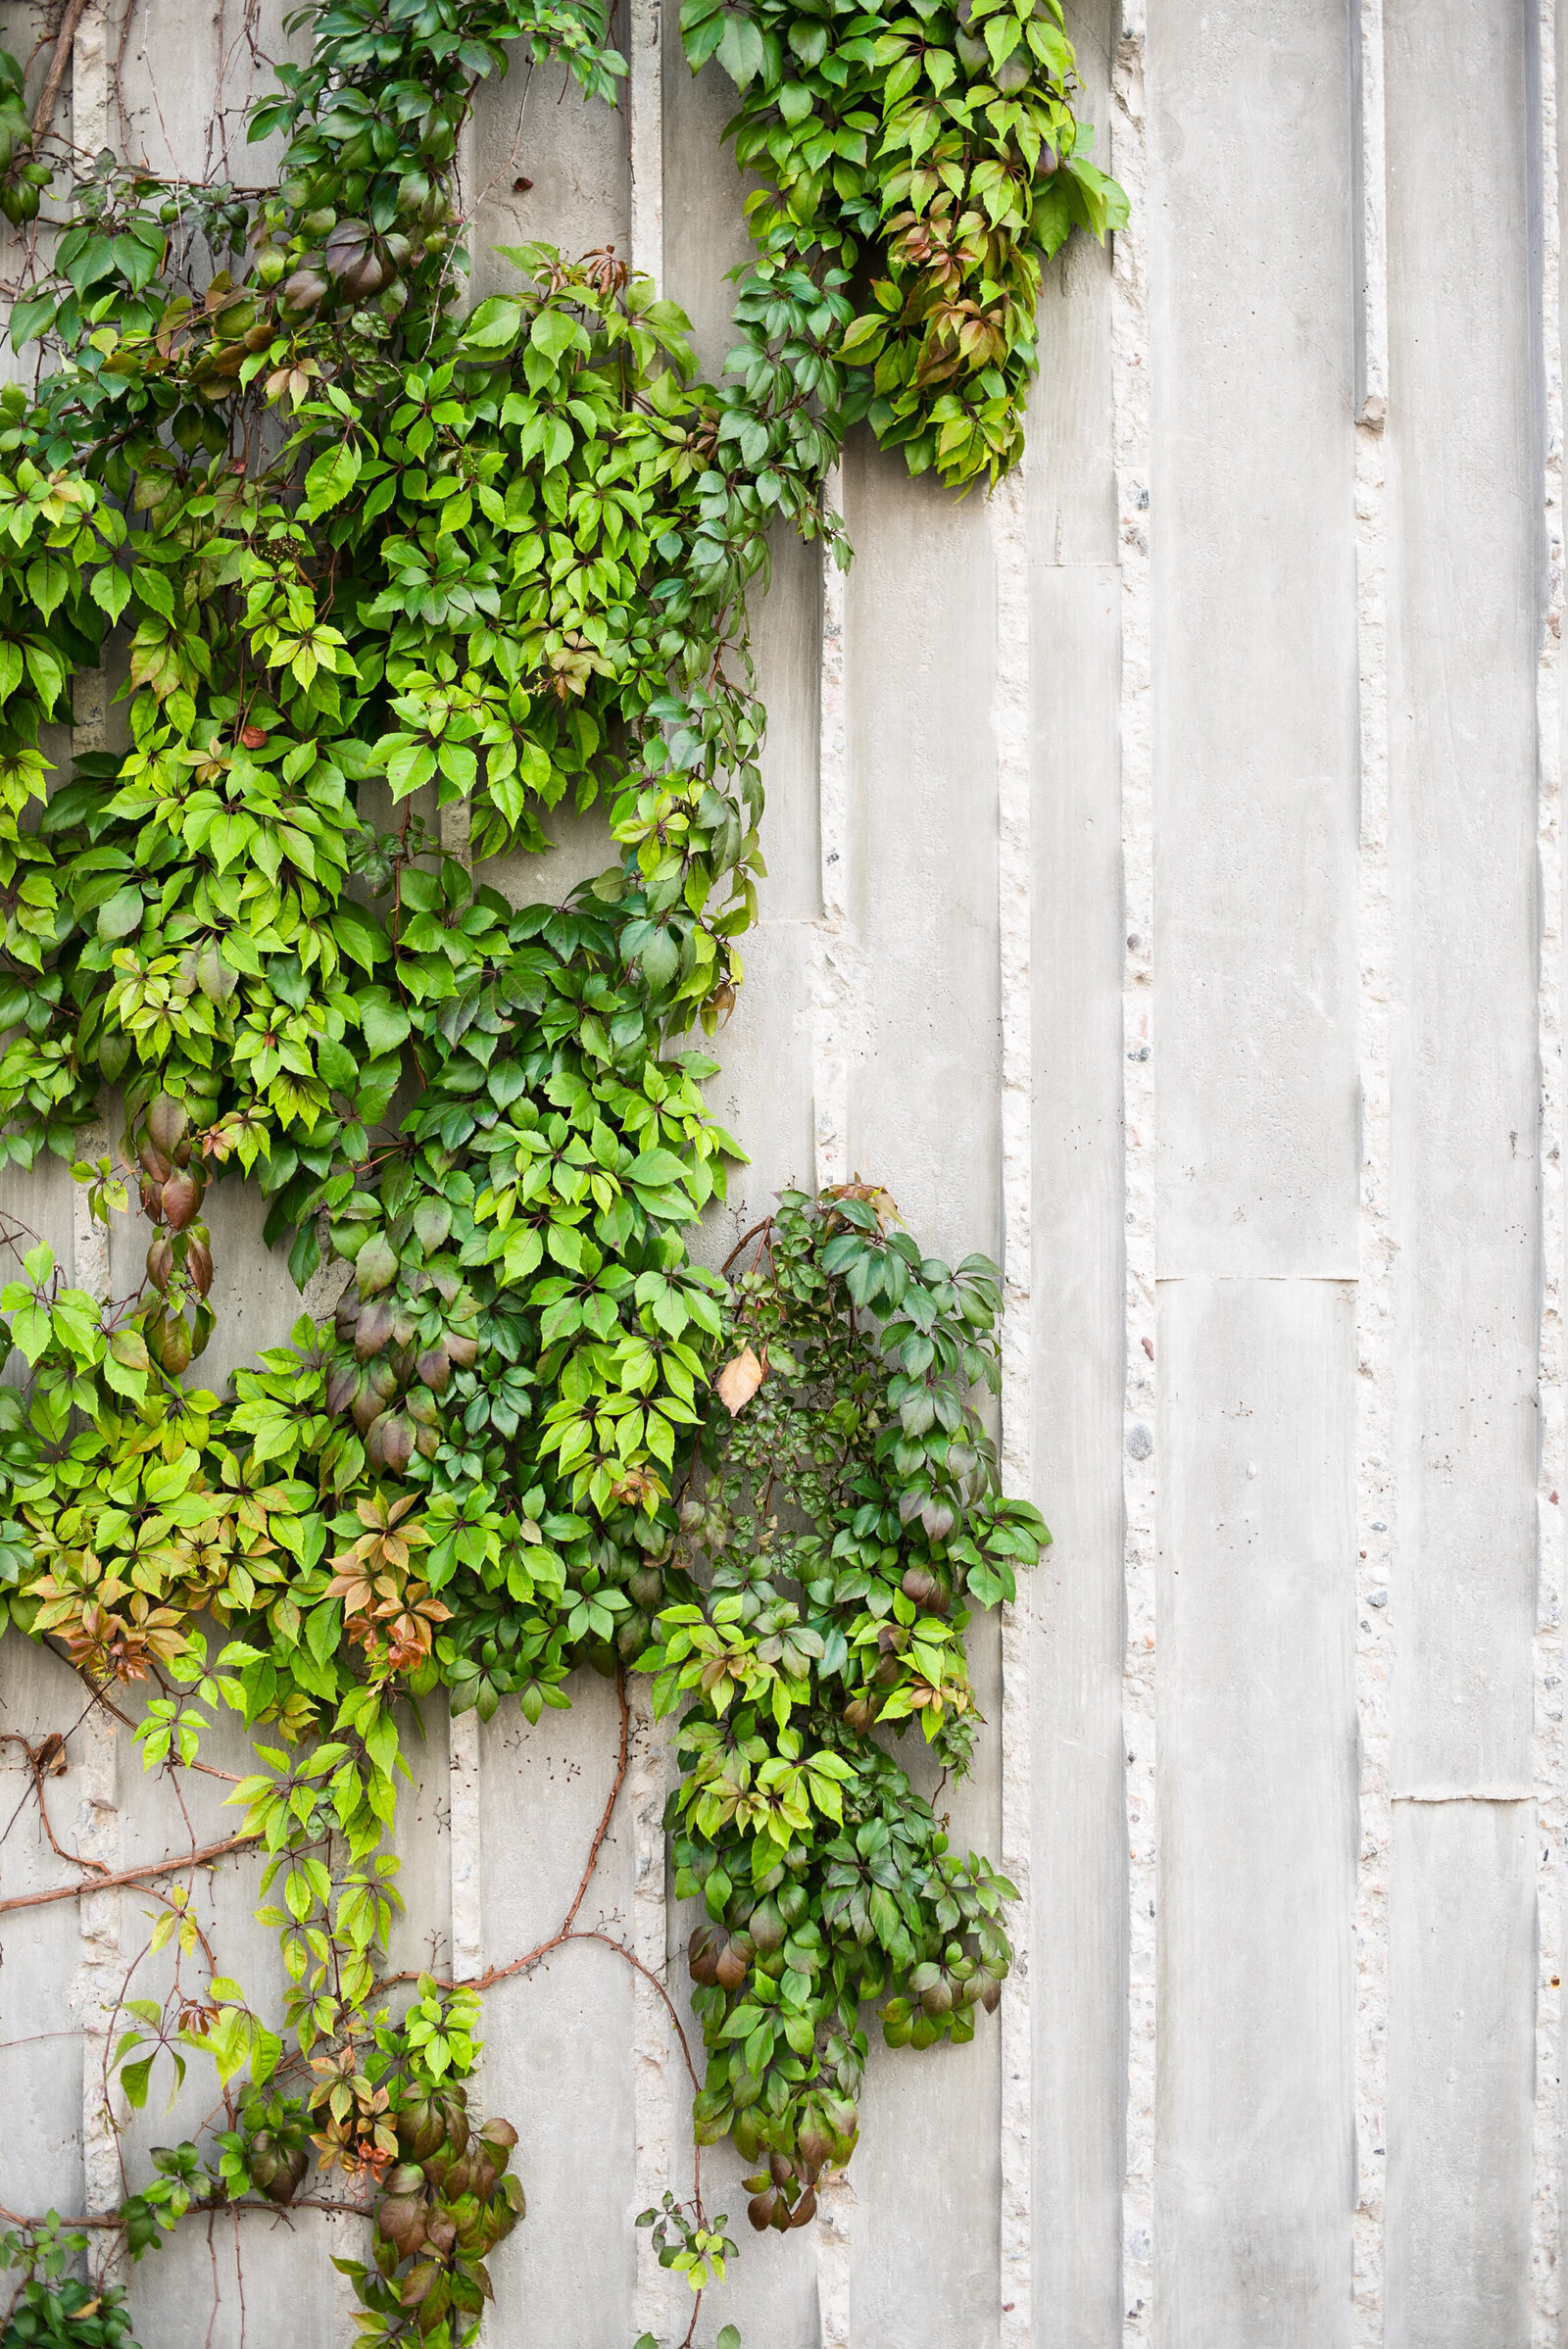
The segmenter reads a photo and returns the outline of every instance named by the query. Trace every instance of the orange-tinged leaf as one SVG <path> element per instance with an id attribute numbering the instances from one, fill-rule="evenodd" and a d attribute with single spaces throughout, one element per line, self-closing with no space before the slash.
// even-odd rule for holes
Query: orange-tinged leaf
<path id="1" fill-rule="evenodd" d="M 738 1415 L 756 1394 L 762 1381 L 765 1369 L 749 1344 L 740 1354 L 724 1365 L 715 1382 L 717 1394 L 733 1417 Z"/>

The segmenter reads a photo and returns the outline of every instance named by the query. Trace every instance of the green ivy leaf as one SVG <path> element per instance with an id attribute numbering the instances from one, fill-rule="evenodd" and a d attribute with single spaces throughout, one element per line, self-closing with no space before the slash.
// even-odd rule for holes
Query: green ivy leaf
<path id="1" fill-rule="evenodd" d="M 491 351 L 510 348 L 516 342 L 523 315 L 522 304 L 514 298 L 495 296 L 482 301 L 464 324 L 463 341 L 470 348 Z"/>
<path id="2" fill-rule="evenodd" d="M 89 592 L 94 602 L 104 611 L 112 625 L 119 621 L 131 596 L 131 580 L 125 573 L 111 563 L 97 566 L 90 575 Z"/>
<path id="3" fill-rule="evenodd" d="M 727 13 L 716 52 L 721 65 L 739 89 L 743 90 L 764 69 L 765 55 L 760 29 L 750 16 L 737 12 Z"/>
<path id="4" fill-rule="evenodd" d="M 27 595 L 42 620 L 47 621 L 72 588 L 74 575 L 72 567 L 63 556 L 49 551 L 37 557 L 27 567 L 25 575 Z"/>

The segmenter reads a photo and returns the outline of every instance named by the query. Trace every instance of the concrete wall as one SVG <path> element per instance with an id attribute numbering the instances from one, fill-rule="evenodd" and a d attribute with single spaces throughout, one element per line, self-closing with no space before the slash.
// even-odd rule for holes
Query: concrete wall
<path id="1" fill-rule="evenodd" d="M 1048 1514 L 1056 1545 L 976 1663 L 990 1727 L 954 1829 L 1001 1855 L 1024 1893 L 1001 2025 L 932 2061 L 873 2054 L 861 2152 L 811 2232 L 745 2245 L 721 2306 L 750 2349 L 1560 2349 L 1563 1419 L 1560 209 L 1554 0 L 1153 0 L 1070 6 L 1090 115 L 1135 208 L 1113 256 L 1075 244 L 1049 274 L 1026 467 L 994 500 L 957 503 L 853 436 L 836 488 L 858 554 L 847 582 L 786 543 L 756 633 L 769 712 L 767 883 L 712 1098 L 753 1156 L 702 1245 L 716 1259 L 784 1183 L 875 1173 L 934 1249 L 999 1253 L 1010 1301 L 1001 1431 L 1010 1473 Z M 639 2329 L 677 2340 L 686 2318 L 629 2222 L 667 2183 L 689 2191 L 686 2093 L 656 1997 L 589 1945 L 494 1994 L 482 2092 L 517 2122 L 530 2220 L 500 2257 L 490 2348 L 626 2349 Z M 670 4 L 625 0 L 629 108 L 586 111 L 559 74 L 489 94 L 467 158 L 483 248 L 524 236 L 630 250 L 689 311 L 710 367 L 727 348 L 725 270 L 745 253 L 720 75 L 686 73 Z M 566 1715 L 434 1728 L 405 1818 L 405 1954 L 501 1962 L 560 1918 L 614 1767 L 614 1703 L 593 1683 Z M 146 1937 L 139 1894 L 7 1918 L 0 1982 L 0 2201 L 102 2209 L 119 2193 L 113 2147 L 93 2127 L 96 2004 Z M 0 1650 L 0 1727 L 72 1733 L 50 1802 L 61 1836 L 123 1866 L 173 1836 L 167 1797 L 87 1722 L 65 1671 L 11 1639 Z M 182 0 L 136 0 L 124 76 L 131 138 L 199 166 L 208 86 L 243 101 L 243 28 Z M 657 1829 L 665 1751 L 639 1714 L 630 1781 L 584 1909 L 659 1965 L 685 1940 Z M 304 2212 L 294 2233 L 242 2223 L 248 2335 L 339 2349 L 352 2314 L 328 2264 L 333 2221 Z M 133 2287 L 145 2349 L 241 2340 L 233 2229 L 148 2260 Z M 239 1213 L 247 1345 L 285 1329 L 297 1302 Z M 232 1866 L 198 1895 L 249 1981 L 272 1964 Z M 498 875 L 518 899 L 556 891 L 606 854 L 592 823 L 565 829 L 558 862 Z M 6 1893 L 62 1878 L 25 1801 L 0 1848 Z M 77 40 L 78 136 L 108 122 L 97 0 Z M 15 1204 L 64 1240 L 72 1208 L 44 1177 Z M 742 2214 L 736 2162 L 705 2165 L 710 2206 Z M 132 2144 L 196 2117 L 195 2092 Z M 6 1815 L 26 1785 L 0 1748 Z M 223 1832 L 217 1780 L 196 1832 Z"/>

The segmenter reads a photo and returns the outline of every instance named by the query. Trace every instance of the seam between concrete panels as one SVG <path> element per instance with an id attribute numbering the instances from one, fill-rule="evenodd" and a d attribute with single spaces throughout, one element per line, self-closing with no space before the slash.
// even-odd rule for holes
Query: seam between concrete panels
<path id="1" fill-rule="evenodd" d="M 1162 1288 L 1191 1281 L 1216 1285 L 1227 1283 L 1297 1285 L 1313 1283 L 1353 1288 L 1361 1286 L 1363 1276 L 1355 1271 L 1299 1272 L 1284 1273 L 1249 1272 L 1239 1273 L 1159 1271 L 1154 1277 L 1155 1288 Z"/>
<path id="2" fill-rule="evenodd" d="M 1003 1191 L 1002 1466 L 1004 1491 L 1034 1498 L 1032 1425 L 1032 1079 L 1031 933 L 1032 927 L 1030 571 L 1023 465 L 1001 482 L 989 506 L 996 580 L 997 640 L 992 710 L 998 773 Z M 1033 1786 L 1033 1578 L 1025 1574 L 1002 1620 L 1002 1867 L 1019 1892 L 1008 1922 L 1015 1954 L 1002 2005 L 1000 2286 L 1002 2349 L 1028 2349 L 1033 2339 L 1032 2110 L 1033 2073 L 1031 1830 Z"/>
<path id="3" fill-rule="evenodd" d="M 850 929 L 848 891 L 850 801 L 846 656 L 847 580 L 824 544 L 821 561 L 821 637 L 819 673 L 817 774 L 820 911 L 810 964 L 811 1058 L 815 1187 L 848 1180 L 849 1065 L 852 1052 L 863 1053 L 870 1029 L 869 992 L 861 954 Z M 823 484 L 823 507 L 830 514 L 842 512 L 842 466 L 834 465 Z"/>
<path id="4" fill-rule="evenodd" d="M 477 1979 L 483 1970 L 481 1803 L 481 1727 L 476 1709 L 449 1715 L 448 1803 L 452 1968 L 454 1982 Z M 481 2116 L 483 2058 L 467 2081 L 470 2114 L 477 2120 Z M 340 2291 L 339 2326 L 341 2331 L 343 2296 Z M 489 2328 L 482 2322 L 481 2346 Z M 354 2305 L 350 2299 L 347 2308 L 352 2320 Z"/>
<path id="5" fill-rule="evenodd" d="M 1396 1247 L 1391 1197 L 1391 1008 L 1396 976 L 1390 866 L 1385 423 L 1389 389 L 1383 0 L 1362 0 L 1351 30 L 1358 100 L 1361 385 L 1355 439 L 1355 532 L 1359 710 L 1360 820 L 1358 849 L 1359 1274 L 1356 1295 L 1356 1702 L 1359 1737 L 1359 1819 L 1353 1927 L 1355 1976 L 1353 2048 L 1356 2195 L 1352 2224 L 1353 2349 L 1378 2349 L 1384 2338 L 1387 2057 L 1389 1980 L 1388 1893 L 1393 1827 L 1389 1793 L 1390 1584 L 1396 1535 L 1395 1444 Z"/>
<path id="6" fill-rule="evenodd" d="M 484 1969 L 482 1843 L 481 1724 L 476 1708 L 455 1713 L 449 1709 L 448 1808 L 452 1975 L 455 1982 L 477 1979 Z M 471 808 L 466 796 L 438 808 L 438 834 L 442 851 L 472 872 Z M 465 124 L 464 181 L 472 190 L 476 185 L 472 118 Z M 470 2113 L 481 2117 L 483 2056 L 467 2081 Z M 338 2323 L 341 2330 L 345 2296 L 339 2287 Z M 479 2340 L 482 2349 L 489 2329 L 482 2315 Z"/>
<path id="7" fill-rule="evenodd" d="M 108 2034 L 122 1972 L 121 1891 L 107 1890 L 84 1895 L 79 1908 L 80 1960 L 74 1990 L 82 2021 L 82 2140 L 85 2210 L 91 2216 L 107 2216 L 119 2209 L 122 2196 L 119 2143 L 106 2086 Z M 84 1725 L 77 1850 L 113 1873 L 124 1860 L 118 1795 L 117 1721 L 104 1707 L 93 1706 Z M 76 1185 L 73 1194 L 72 1281 L 101 1302 L 111 1297 L 111 1274 L 107 1227 L 91 1217 L 86 1188 Z M 74 682 L 73 756 L 103 751 L 107 738 L 106 684 L 101 672 L 89 672 Z M 79 113 L 89 66 L 103 64 L 102 24 L 84 17 L 74 50 L 74 106 Z M 111 1149 L 109 1118 L 103 1112 L 81 1131 L 77 1146 L 81 1157 L 95 1162 Z M 83 57 L 83 35 L 93 24 L 96 45 Z M 111 2254 L 110 2266 L 122 2267 L 122 2258 Z"/>
<path id="8" fill-rule="evenodd" d="M 91 2216 L 106 2216 L 119 2209 L 122 2193 L 118 2137 L 106 2083 L 110 2026 L 122 1976 L 122 1894 L 116 1890 L 86 1894 L 79 1907 L 80 1959 L 73 1992 L 82 2023 L 82 2143 L 84 2209 Z M 115 1872 L 123 1860 L 118 1779 L 117 1722 L 105 1708 L 94 1705 L 83 1726 L 84 1756 L 76 1835 L 78 1854 Z M 107 144 L 109 89 L 106 19 L 102 0 L 93 0 L 77 24 L 71 49 L 71 96 L 73 142 L 91 155 Z M 111 1295 L 108 1232 L 89 1213 L 85 1188 L 75 1187 L 73 1199 L 73 1281 L 105 1302 Z M 105 678 L 97 671 L 74 685 L 73 754 L 102 752 L 108 740 Z M 111 1150 L 107 1102 L 77 1140 L 80 1157 L 95 1161 Z M 123 2279 L 123 2252 L 115 2251 L 104 2262 L 103 2280 Z"/>
<path id="9" fill-rule="evenodd" d="M 848 929 L 849 795 L 846 653 L 847 579 L 823 544 L 817 771 L 821 915 L 811 957 L 811 1055 L 815 1188 L 848 1180 L 848 1037 L 868 1032 L 860 959 Z M 820 2349 L 851 2349 L 854 2184 L 848 2171 L 824 2174 L 818 2187 L 818 2214 L 814 2229 Z M 835 465 L 824 483 L 823 506 L 831 514 L 842 509 L 842 468 Z"/>
<path id="10" fill-rule="evenodd" d="M 1470 1803 L 1504 1806 L 1533 1803 L 1538 1799 L 1535 1788 L 1517 1788 L 1457 1787 L 1395 1791 L 1387 1797 L 1390 1804 L 1433 1806 Z"/>
<path id="11" fill-rule="evenodd" d="M 628 1689 L 631 1717 L 627 1800 L 630 1804 L 633 1864 L 631 1947 L 637 1960 L 662 1982 L 668 1971 L 666 1880 L 663 1819 L 668 1749 L 652 1708 L 652 1683 L 639 1675 Z M 658 1993 L 644 1974 L 633 1976 L 633 2044 L 634 2176 L 638 2211 L 657 2205 L 666 2185 L 674 2187 L 674 2107 L 669 2022 Z M 648 2231 L 638 2231 L 635 2320 L 636 2333 L 666 2331 L 675 2312 L 673 2289 L 680 2281 L 660 2268 Z"/>
<path id="12" fill-rule="evenodd" d="M 662 0 L 630 0 L 628 115 L 629 122 L 630 232 L 632 266 L 650 275 L 662 294 Z"/>
<path id="13" fill-rule="evenodd" d="M 1538 1919 L 1531 2305 L 1533 2349 L 1559 2344 L 1561 2317 L 1561 2027 L 1562 2023 L 1564 1768 L 1562 1687 L 1563 1511 L 1559 1498 L 1564 1478 L 1562 1010 L 1564 979 L 1560 643 L 1563 604 L 1562 481 L 1562 364 L 1559 292 L 1560 247 L 1556 0 L 1541 0 L 1538 8 L 1541 204 L 1541 362 L 1544 396 L 1542 520 L 1546 563 L 1537 681 L 1539 903 L 1538 1029 L 1543 1281 L 1539 1345 L 1540 1450 L 1538 1492 L 1538 1565 L 1533 1770 L 1537 1795 L 1536 1883 Z"/>
<path id="14" fill-rule="evenodd" d="M 667 1784 L 668 1750 L 662 1730 L 653 1715 L 651 1683 L 639 1677 L 630 1686 L 631 1729 L 627 1797 L 631 1814 L 631 1944 L 634 1955 L 658 1982 L 665 1981 L 669 1959 L 663 1809 Z M 634 269 L 652 276 L 662 293 L 663 114 L 662 109 L 662 0 L 630 0 L 629 87 L 630 257 Z M 656 2205 L 666 2186 L 674 2188 L 675 2131 L 670 2025 L 654 1982 L 638 1972 L 632 1984 L 634 2173 L 637 2210 Z M 676 2313 L 673 2293 L 680 2281 L 659 2266 L 648 2230 L 637 2233 L 634 2324 L 637 2332 L 664 2333 Z"/>
<path id="15" fill-rule="evenodd" d="M 1126 1617 L 1122 1712 L 1128 1880 L 1127 2062 L 1122 2224 L 1122 2331 L 1128 2346 L 1149 2340 L 1152 2318 L 1156 2018 L 1155 1558 L 1154 1352 L 1155 1299 L 1154 1064 L 1152 1046 L 1153 856 L 1151 710 L 1150 421 L 1147 241 L 1149 211 L 1145 76 L 1146 0 L 1126 0 L 1112 76 L 1112 168 L 1129 198 L 1133 227 L 1113 238 L 1112 302 L 1113 424 L 1121 587 L 1120 734 L 1123 892 L 1127 941 L 1123 985 L 1124 1248 L 1123 1561 Z"/>

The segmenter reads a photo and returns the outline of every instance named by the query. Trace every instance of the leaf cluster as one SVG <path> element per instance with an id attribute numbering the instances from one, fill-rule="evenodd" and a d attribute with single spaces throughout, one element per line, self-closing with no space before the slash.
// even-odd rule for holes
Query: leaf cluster
<path id="1" fill-rule="evenodd" d="M 267 2083 L 265 2064 L 239 2096 L 236 2128 L 218 2133 L 216 2167 L 209 2167 L 195 2140 L 152 2149 L 153 2178 L 122 2203 L 119 2217 L 131 2257 L 140 2260 L 187 2213 L 215 2211 L 255 2191 L 280 2207 L 290 2202 L 305 2178 L 313 2146 L 323 2173 L 338 2168 L 373 2185 L 372 2263 L 337 2260 L 367 2311 L 360 2336 L 383 2349 L 399 2341 L 428 2342 L 432 2349 L 464 2349 L 475 2339 L 484 2300 L 494 2296 L 484 2259 L 525 2214 L 523 2190 L 508 2170 L 517 2131 L 500 2118 L 473 2128 L 458 2074 L 471 2068 L 478 2002 L 471 1992 L 444 1995 L 424 1977 L 403 2020 L 358 2029 L 330 2055 L 315 2058 L 316 2085 L 304 2096 Z M 8 2349 L 26 2343 L 74 2345 L 74 2349 L 133 2349 L 120 2287 L 97 2294 L 61 2271 L 85 2249 L 85 2236 L 62 2232 L 52 2214 L 42 2226 L 11 2231 L 0 2242 L 0 2263 L 28 2271 L 3 2336 Z M 115 2067 L 134 2105 L 146 2102 L 145 2067 L 128 2064 L 122 2042 Z M 215 1981 L 215 1997 L 234 1989 Z"/>
<path id="2" fill-rule="evenodd" d="M 21 2276 L 0 2325 L 0 2349 L 135 2349 L 123 2286 L 98 2287 L 70 2271 L 87 2252 L 86 2234 L 64 2227 L 53 2210 L 41 2223 L 7 2228 L 0 2236 L 0 2268 L 21 2270 Z"/>
<path id="3" fill-rule="evenodd" d="M 980 1858 L 952 1853 L 944 1825 L 872 1732 L 904 1733 L 914 1718 L 948 1771 L 967 1770 L 976 1715 L 963 1643 L 971 1607 L 999 1604 L 1050 1537 L 1033 1508 L 1001 1495 L 993 1445 L 970 1395 L 998 1381 L 996 1267 L 974 1256 L 954 1271 L 898 1229 L 885 1192 L 856 1183 L 820 1198 L 786 1192 L 726 1301 L 724 1342 L 744 1379 L 716 1381 L 681 1506 L 679 1558 L 700 1595 L 661 1612 L 647 1655 L 659 1713 L 685 1703 L 678 1743 L 684 1775 L 668 1800 L 679 1893 L 704 1899 L 687 1957 L 710 2063 L 695 2116 L 704 2142 L 732 2131 L 744 2156 L 771 2155 L 781 2167 L 753 2184 L 753 2224 L 787 2227 L 812 2216 L 817 2173 L 853 2150 L 866 2048 L 859 2008 L 879 1999 L 888 2043 L 919 2047 L 971 2037 L 978 2006 L 994 2009 L 1011 1958 L 1000 1913 L 1012 1888 Z"/>
<path id="4" fill-rule="evenodd" d="M 817 379 L 838 430 L 866 417 L 882 446 L 901 448 L 912 474 L 934 467 L 950 487 L 996 479 L 1015 463 L 1023 447 L 1023 404 L 1038 362 L 1036 316 L 1042 269 L 1077 225 L 1102 240 L 1128 220 L 1124 192 L 1090 160 L 1092 128 L 1077 119 L 1078 83 L 1060 0 L 906 0 L 869 8 L 859 0 L 682 0 L 682 40 L 693 71 L 715 55 L 741 91 L 742 109 L 728 126 L 738 166 L 763 177 L 745 207 L 759 259 L 743 276 L 736 320 L 748 337 L 730 363 L 755 382 L 766 362 L 746 343 L 809 282 L 836 303 L 851 284 L 871 302 L 848 325 Z"/>

